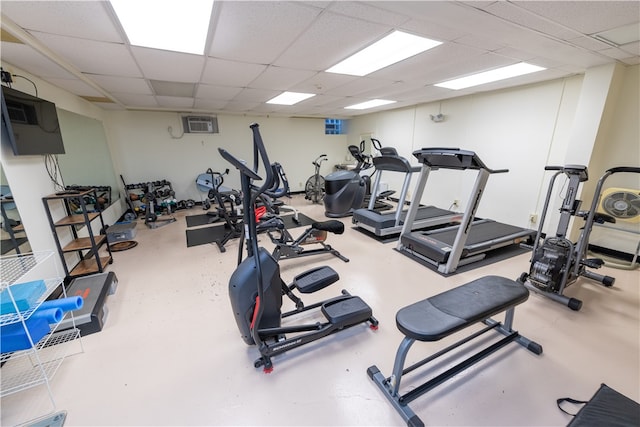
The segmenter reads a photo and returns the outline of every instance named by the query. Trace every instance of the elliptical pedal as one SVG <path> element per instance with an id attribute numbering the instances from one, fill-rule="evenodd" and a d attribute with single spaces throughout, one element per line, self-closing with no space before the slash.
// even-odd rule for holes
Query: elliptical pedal
<path id="1" fill-rule="evenodd" d="M 301 292 L 306 294 L 315 292 L 328 286 L 338 281 L 339 279 L 339 275 L 335 270 L 328 266 L 321 266 L 302 273 L 295 277 L 293 281 L 293 286 Z"/>
<path id="2" fill-rule="evenodd" d="M 334 301 L 330 301 L 322 305 L 321 311 L 330 323 L 334 325 L 341 325 L 345 327 L 364 322 L 372 318 L 372 310 L 360 297 L 350 295 L 343 298 L 338 298 Z M 373 321 L 371 326 L 376 326 Z"/>

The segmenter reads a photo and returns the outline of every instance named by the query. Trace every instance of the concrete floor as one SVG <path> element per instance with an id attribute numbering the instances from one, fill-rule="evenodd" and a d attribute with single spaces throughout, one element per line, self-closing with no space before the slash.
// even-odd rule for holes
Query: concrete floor
<path id="1" fill-rule="evenodd" d="M 394 250 L 395 243 L 381 243 L 352 228 L 350 217 L 344 219 L 345 234 L 328 236 L 327 242 L 351 260 L 347 264 L 330 254 L 280 261 L 281 275 L 287 282 L 300 272 L 318 265 L 331 265 L 341 276 L 340 282 L 304 298 L 306 304 L 338 295 L 343 288 L 367 301 L 381 325 L 376 332 L 362 324 L 274 358 L 274 371 L 267 375 L 252 365 L 259 352 L 241 340 L 229 303 L 227 283 L 236 266 L 238 239 L 228 243 L 223 254 L 214 243 L 187 248 L 185 216 L 203 214 L 198 207 L 176 213 L 177 222 L 151 230 L 140 221 L 136 229 L 137 248 L 114 253 L 114 263 L 107 268 L 118 276 L 118 289 L 107 301 L 109 313 L 103 331 L 81 338 L 83 351 L 66 358 L 50 383 L 56 410 L 67 410 L 66 426 L 256 425 L 397 426 L 404 422 L 365 373 L 372 364 L 389 376 L 402 335 L 395 326 L 395 314 L 400 308 L 482 276 L 499 275 L 514 279 L 529 268 L 529 253 L 445 278 Z M 563 426 L 571 419 L 556 407 L 556 398 L 589 399 L 603 382 L 636 401 L 640 400 L 640 273 L 604 267 L 600 272 L 616 277 L 615 287 L 607 288 L 582 278 L 564 292 L 585 302 L 578 313 L 535 293 L 516 310 L 514 329 L 543 346 L 545 352 L 540 357 L 513 343 L 413 402 L 411 407 L 427 425 L 484 426 Z M 17 425 L 53 410 L 45 385 L 2 398 L 2 426 Z M 295 195 L 291 203 L 314 220 L 325 220 L 323 208 Z M 414 344 L 407 360 L 413 363 L 445 346 L 444 342 Z M 273 246 L 264 235 L 259 242 L 270 250 Z M 405 380 L 404 387 L 413 388 L 419 381 Z M 292 230 L 294 237 L 303 232 L 301 228 Z M 284 308 L 294 307 L 287 299 Z M 452 362 L 447 357 L 439 366 Z"/>

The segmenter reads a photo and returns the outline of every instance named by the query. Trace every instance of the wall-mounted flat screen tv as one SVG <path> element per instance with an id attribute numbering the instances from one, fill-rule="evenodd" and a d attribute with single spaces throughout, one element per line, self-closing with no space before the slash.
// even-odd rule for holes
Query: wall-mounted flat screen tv
<path id="1" fill-rule="evenodd" d="M 2 86 L 2 137 L 8 139 L 15 155 L 65 154 L 62 136 L 60 130 L 56 108 L 54 103 L 39 98 L 19 91 L 7 86 Z"/>

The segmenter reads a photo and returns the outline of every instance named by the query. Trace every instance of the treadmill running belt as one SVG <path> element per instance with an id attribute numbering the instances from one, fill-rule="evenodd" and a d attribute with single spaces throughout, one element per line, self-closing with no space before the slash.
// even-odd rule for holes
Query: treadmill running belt
<path id="1" fill-rule="evenodd" d="M 485 222 L 477 222 L 472 224 L 466 243 L 465 247 L 471 247 L 488 242 L 492 242 L 497 239 L 501 241 L 510 240 L 515 236 L 517 237 L 529 235 L 536 232 L 532 230 L 527 230 L 522 228 L 494 221 L 487 221 Z M 450 246 L 454 243 L 458 228 L 440 231 L 436 230 L 428 233 L 431 237 Z"/>
<path id="2" fill-rule="evenodd" d="M 388 213 L 381 213 L 363 209 L 354 211 L 354 220 L 362 223 L 371 227 L 375 227 L 379 230 L 394 227 L 395 225 L 395 211 Z M 440 217 L 456 215 L 454 212 L 432 206 L 422 206 L 418 208 L 415 221 L 430 219 Z M 403 224 L 408 211 L 406 210 L 402 212 L 401 217 L 400 225 Z"/>
<path id="3" fill-rule="evenodd" d="M 513 226 L 490 220 L 481 220 L 473 223 L 461 255 L 464 258 L 477 253 L 516 243 L 518 239 L 524 239 L 535 236 L 536 231 Z M 401 237 L 402 244 L 412 251 L 438 263 L 446 263 L 451 253 L 453 244 L 459 227 L 452 227 L 444 229 L 429 231 L 415 231 Z"/>

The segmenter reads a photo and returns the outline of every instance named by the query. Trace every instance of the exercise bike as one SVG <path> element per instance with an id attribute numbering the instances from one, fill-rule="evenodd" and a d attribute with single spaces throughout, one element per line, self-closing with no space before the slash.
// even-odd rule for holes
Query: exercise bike
<path id="1" fill-rule="evenodd" d="M 238 266 L 229 280 L 229 296 L 235 319 L 243 340 L 249 345 L 256 345 L 261 355 L 254 363 L 255 368 L 263 367 L 265 374 L 273 370 L 272 357 L 310 343 L 327 336 L 362 323 L 369 323 L 371 328 L 376 329 L 379 322 L 373 317 L 371 308 L 361 299 L 343 290 L 341 296 L 306 306 L 295 292 L 306 294 L 315 292 L 339 280 L 338 273 L 328 266 L 318 267 L 297 276 L 290 285 L 285 284 L 280 275 L 278 263 L 266 249 L 258 246 L 257 230 L 255 218 L 256 204 L 261 194 L 273 186 L 273 170 L 261 137 L 258 124 L 252 124 L 254 155 L 253 169 L 224 149 L 218 149 L 222 157 L 240 171 L 241 177 L 247 249 L 248 256 Z M 322 322 L 282 325 L 283 319 L 294 319 L 300 313 L 311 313 L 312 311 L 321 313 L 324 318 Z M 295 310 L 282 313 L 283 294 L 295 303 Z M 264 167 L 265 173 L 264 181 L 258 174 L 259 162 Z M 259 187 L 252 183 L 259 181 L 264 183 Z"/>
<path id="2" fill-rule="evenodd" d="M 305 199 L 310 200 L 314 203 L 319 203 L 324 198 L 325 192 L 325 181 L 324 177 L 320 173 L 321 163 L 327 160 L 326 154 L 322 154 L 312 162 L 315 168 L 314 175 L 308 178 L 305 184 Z"/>
<path id="3" fill-rule="evenodd" d="M 326 253 L 330 253 L 345 262 L 350 261 L 330 245 L 324 243 L 329 233 L 340 234 L 344 233 L 344 223 L 334 220 L 319 222 L 314 222 L 295 240 L 286 227 L 283 219 L 279 214 L 282 208 L 288 208 L 288 206 L 278 203 L 280 198 L 289 194 L 289 187 L 284 170 L 279 163 L 274 163 L 272 167 L 274 179 L 273 187 L 263 192 L 268 198 L 260 197 L 263 207 L 264 214 L 259 215 L 257 229 L 258 233 L 266 232 L 272 242 L 275 246 L 272 255 L 276 261 Z M 293 219 L 294 223 L 300 224 L 296 210 Z M 313 249 L 305 249 L 309 245 L 321 245 Z"/>
<path id="4" fill-rule="evenodd" d="M 565 289 L 582 276 L 600 283 L 607 287 L 613 286 L 616 278 L 595 273 L 587 269 L 598 269 L 605 263 L 600 258 L 587 258 L 589 238 L 594 223 L 615 222 L 615 218 L 607 214 L 596 212 L 604 182 L 610 175 L 623 172 L 640 173 L 640 168 L 632 167 L 617 167 L 607 170 L 597 183 L 590 211 L 580 211 L 581 201 L 577 199 L 578 190 L 581 183 L 588 180 L 588 171 L 585 165 L 566 165 L 564 166 L 548 166 L 544 169 L 555 172 L 550 181 L 533 249 L 530 269 L 528 273 L 522 273 L 519 280 L 529 289 L 567 306 L 574 311 L 580 310 L 582 306 L 581 300 L 563 295 Z M 560 211 L 560 218 L 555 236 L 548 236 L 542 241 L 543 228 L 555 182 L 560 175 L 564 175 L 569 179 Z M 578 241 L 574 243 L 566 237 L 572 215 L 585 219 Z"/>

